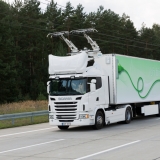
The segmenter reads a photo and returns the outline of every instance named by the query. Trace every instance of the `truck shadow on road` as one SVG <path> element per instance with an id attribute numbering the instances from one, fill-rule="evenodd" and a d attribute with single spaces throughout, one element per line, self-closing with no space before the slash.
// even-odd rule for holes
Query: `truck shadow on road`
<path id="1" fill-rule="evenodd" d="M 111 129 L 115 129 L 114 130 L 122 128 L 121 129 L 136 127 L 134 126 L 139 127 L 141 127 L 145 125 L 146 123 L 148 126 L 148 121 L 150 121 L 150 123 L 154 123 L 155 121 L 159 122 L 160 120 L 158 121 L 156 120 L 160 119 L 160 118 L 155 116 L 156 115 L 151 115 L 153 116 L 148 116 L 146 117 L 140 116 L 132 119 L 131 123 L 129 124 L 124 124 L 123 122 L 110 124 L 111 125 L 106 125 L 100 130 L 96 130 L 92 128 L 94 127 L 90 126 L 71 126 L 69 129 L 65 130 L 56 130 L 56 132 L 87 132 L 89 131 L 94 132 L 98 132 Z"/>
<path id="2" fill-rule="evenodd" d="M 94 128 L 91 126 L 73 126 L 69 128 L 66 130 L 56 130 L 59 132 L 88 132 L 89 131 L 94 132 L 98 132 L 106 130 L 104 129 L 108 130 L 110 128 L 117 128 L 115 127 L 119 125 L 116 123 L 112 123 L 114 124 L 106 125 L 101 129 L 99 130 L 92 129 Z"/>

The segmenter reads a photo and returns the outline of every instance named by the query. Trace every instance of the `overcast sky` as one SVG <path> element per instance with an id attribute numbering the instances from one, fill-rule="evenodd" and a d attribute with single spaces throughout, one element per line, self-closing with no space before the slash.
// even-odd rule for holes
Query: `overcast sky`
<path id="1" fill-rule="evenodd" d="M 56 1 L 58 5 L 66 6 L 66 3 L 70 1 L 73 7 L 76 8 L 77 5 L 81 3 L 84 8 L 84 11 L 87 13 L 97 11 L 97 9 L 101 4 L 104 8 L 105 9 L 110 9 L 121 16 L 124 13 L 129 16 L 134 25 L 137 29 L 140 29 L 142 25 L 142 23 L 146 24 L 146 27 L 150 27 L 151 28 L 154 23 L 160 24 L 160 0 L 54 0 L 55 3 Z M 45 3 L 49 3 L 48 0 L 38 0 L 41 2 Z M 46 6 L 47 5 L 40 3 L 44 6 L 42 6 L 43 10 Z M 14 0 L 9 0 L 10 2 Z"/>
<path id="2" fill-rule="evenodd" d="M 128 15 L 134 24 L 137 29 L 140 29 L 142 25 L 143 21 L 146 25 L 146 27 L 150 27 L 151 28 L 154 23 L 160 24 L 160 0 L 70 0 L 72 6 L 76 8 L 76 6 L 80 3 L 84 7 L 84 11 L 87 12 L 91 12 L 97 11 L 97 9 L 100 5 L 104 6 L 104 9 L 110 9 L 121 16 L 124 13 Z M 66 2 L 70 1 L 68 0 L 53 0 L 58 4 L 64 6 L 66 5 Z"/>

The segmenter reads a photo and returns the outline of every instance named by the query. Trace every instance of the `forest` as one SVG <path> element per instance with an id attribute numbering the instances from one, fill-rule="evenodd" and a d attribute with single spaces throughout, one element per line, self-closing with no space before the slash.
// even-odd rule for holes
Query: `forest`
<path id="1" fill-rule="evenodd" d="M 1 104 L 5 103 L 29 100 L 47 100 L 46 86 L 48 78 L 48 55 L 51 54 L 59 56 L 66 56 L 70 51 L 65 43 L 59 37 L 47 38 L 47 34 L 49 33 L 61 31 L 69 31 L 78 29 L 95 28 L 99 32 L 88 34 L 92 39 L 97 42 L 103 54 L 114 53 L 152 59 L 156 60 L 160 60 L 160 24 L 153 24 L 152 28 L 147 28 L 143 23 L 140 30 L 137 30 L 129 16 L 124 13 L 121 17 L 110 9 L 106 9 L 102 6 L 99 6 L 96 11 L 88 13 L 84 12 L 84 7 L 80 3 L 75 9 L 69 1 L 65 6 L 61 6 L 52 0 L 51 1 L 45 0 L 46 3 L 36 0 L 24 0 L 24 3 L 20 0 L 16 0 L 11 5 L 1 0 L 0 1 L 0 76 L 0 102 Z M 79 49 L 83 49 L 85 47 L 91 49 L 83 35 L 78 35 L 70 34 L 66 37 L 73 42 Z M 40 4 L 43 3 L 46 7 L 45 9 L 41 9 Z"/>

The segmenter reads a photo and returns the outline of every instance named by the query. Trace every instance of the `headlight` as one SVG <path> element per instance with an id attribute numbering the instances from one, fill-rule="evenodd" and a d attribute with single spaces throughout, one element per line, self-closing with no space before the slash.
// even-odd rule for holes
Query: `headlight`
<path id="1" fill-rule="evenodd" d="M 79 117 L 81 119 L 85 119 L 89 118 L 89 114 L 80 114 Z"/>

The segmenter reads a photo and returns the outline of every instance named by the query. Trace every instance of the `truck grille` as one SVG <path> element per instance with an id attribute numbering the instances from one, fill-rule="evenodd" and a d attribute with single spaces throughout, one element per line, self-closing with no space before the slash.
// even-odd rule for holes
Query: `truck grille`
<path id="1" fill-rule="evenodd" d="M 58 119 L 62 121 L 64 121 L 73 120 L 77 118 L 77 102 L 54 102 L 54 104 L 56 115 L 56 119 Z"/>

